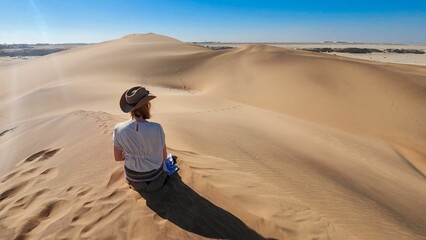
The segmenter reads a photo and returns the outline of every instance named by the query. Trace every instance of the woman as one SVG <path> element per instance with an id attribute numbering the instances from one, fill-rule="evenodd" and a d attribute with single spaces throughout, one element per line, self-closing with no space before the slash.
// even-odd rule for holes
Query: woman
<path id="1" fill-rule="evenodd" d="M 151 116 L 150 111 L 151 105 L 149 101 L 157 97 L 149 94 L 145 87 L 137 86 L 129 89 L 122 94 L 120 101 L 120 107 L 123 112 L 130 113 L 131 119 L 127 121 L 119 123 L 115 126 L 113 134 L 114 152 L 114 157 L 116 161 L 124 161 L 124 166 L 126 178 L 130 185 L 137 191 L 142 191 L 151 192 L 159 189 L 163 185 L 167 175 L 170 175 L 179 169 L 175 166 L 172 157 L 168 158 L 167 155 L 164 132 L 160 124 L 147 121 Z"/>

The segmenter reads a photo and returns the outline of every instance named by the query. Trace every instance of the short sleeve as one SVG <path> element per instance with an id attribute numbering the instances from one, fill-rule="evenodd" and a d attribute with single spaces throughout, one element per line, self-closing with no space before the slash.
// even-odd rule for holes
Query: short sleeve
<path id="1" fill-rule="evenodd" d="M 119 142 L 117 132 L 118 132 L 117 125 L 114 129 L 112 137 L 113 143 L 115 147 L 121 150 L 123 149 L 120 143 Z"/>

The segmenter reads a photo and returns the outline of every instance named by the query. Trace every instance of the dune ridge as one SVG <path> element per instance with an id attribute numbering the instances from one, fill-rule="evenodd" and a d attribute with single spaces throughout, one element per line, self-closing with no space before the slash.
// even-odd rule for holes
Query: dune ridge
<path id="1" fill-rule="evenodd" d="M 127 35 L 120 39 L 64 51 L 0 69 L 0 150 L 4 155 L 0 172 L 0 226 L 2 238 L 113 238 L 126 239 L 142 236 L 148 239 L 168 238 L 323 239 L 426 239 L 425 198 L 426 127 L 422 123 L 426 121 L 426 67 L 377 63 L 260 45 L 216 51 L 155 34 Z M 163 191 L 153 196 L 140 196 L 126 186 L 119 163 L 113 161 L 111 151 L 111 132 L 115 124 L 128 117 L 118 109 L 118 98 L 126 88 L 142 83 L 158 98 L 153 101 L 153 120 L 161 123 L 165 129 L 168 151 L 179 156 L 182 171 Z M 172 199 L 164 204 L 158 199 Z"/>

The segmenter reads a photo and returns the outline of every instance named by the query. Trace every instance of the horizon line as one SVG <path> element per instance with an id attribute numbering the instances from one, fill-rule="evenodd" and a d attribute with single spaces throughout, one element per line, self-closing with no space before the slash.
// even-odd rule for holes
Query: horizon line
<path id="1" fill-rule="evenodd" d="M 182 41 L 183 43 L 202 44 L 366 44 L 389 45 L 426 45 L 426 42 L 361 42 L 353 41 L 355 42 L 347 41 L 287 41 L 270 41 L 272 42 L 266 41 L 240 41 L 242 42 L 236 41 Z M 60 42 L 56 43 L 52 42 L 47 42 L 25 43 L 27 42 L 11 43 L 6 42 L 4 43 L 0 43 L 0 45 L 85 45 L 96 44 L 110 41 L 119 39 L 121 38 L 116 38 L 118 39 L 114 39 L 96 42 Z"/>

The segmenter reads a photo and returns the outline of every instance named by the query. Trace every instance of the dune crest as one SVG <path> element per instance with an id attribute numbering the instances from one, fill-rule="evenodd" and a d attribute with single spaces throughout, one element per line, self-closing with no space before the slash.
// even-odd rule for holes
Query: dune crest
<path id="1" fill-rule="evenodd" d="M 137 34 L 110 41 L 56 53 L 0 69 L 0 151 L 3 155 L 0 171 L 0 238 L 108 238 L 127 239 L 142 236 L 147 239 L 202 239 L 206 238 L 255 239 L 269 238 L 282 239 L 422 239 L 426 238 L 425 177 L 426 147 L 425 143 L 426 101 L 426 67 L 376 63 L 260 45 L 251 45 L 235 49 L 214 50 L 183 43 L 176 39 L 154 34 Z M 153 102 L 153 120 L 163 124 L 169 153 L 178 154 L 181 171 L 157 195 L 141 196 L 127 187 L 120 164 L 113 161 L 111 135 L 115 124 L 128 118 L 118 108 L 118 100 L 124 90 L 134 85 L 144 85 L 157 97 Z"/>
<path id="2" fill-rule="evenodd" d="M 148 33 L 144 34 L 130 34 L 123 37 L 121 38 L 124 39 L 129 39 L 137 41 L 146 42 L 153 42 L 157 43 L 164 42 L 171 42 L 182 43 L 182 41 L 166 36 L 153 33 Z"/>

